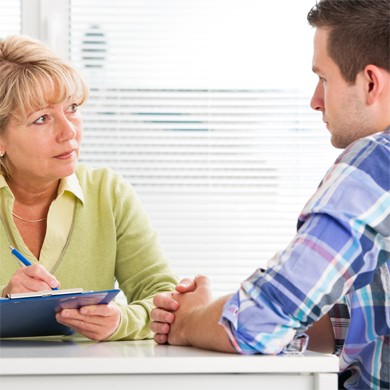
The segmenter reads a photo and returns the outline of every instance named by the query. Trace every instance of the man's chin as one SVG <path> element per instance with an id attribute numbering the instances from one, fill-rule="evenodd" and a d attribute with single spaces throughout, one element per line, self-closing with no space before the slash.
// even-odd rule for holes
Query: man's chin
<path id="1" fill-rule="evenodd" d="M 336 137 L 334 134 L 330 133 L 331 135 L 330 141 L 333 147 L 334 147 L 338 149 L 344 149 L 345 147 L 344 143 L 339 139 L 341 138 Z"/>
<path id="2" fill-rule="evenodd" d="M 344 149 L 352 142 L 346 142 L 348 141 L 338 138 L 337 138 L 332 135 L 331 138 L 331 142 L 332 146 L 338 149 Z"/>

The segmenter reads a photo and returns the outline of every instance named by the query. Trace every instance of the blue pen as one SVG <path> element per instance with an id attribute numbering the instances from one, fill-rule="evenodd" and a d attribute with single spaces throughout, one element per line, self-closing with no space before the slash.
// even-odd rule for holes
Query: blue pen
<path id="1" fill-rule="evenodd" d="M 30 266 L 33 264 L 25 257 L 15 248 L 11 246 L 8 247 L 11 249 L 11 253 L 16 257 L 26 266 Z M 51 289 L 54 290 L 58 290 L 57 286 Z"/>

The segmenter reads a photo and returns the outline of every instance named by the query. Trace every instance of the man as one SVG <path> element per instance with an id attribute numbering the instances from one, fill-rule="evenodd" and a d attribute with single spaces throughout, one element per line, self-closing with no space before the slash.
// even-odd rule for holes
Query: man
<path id="1" fill-rule="evenodd" d="M 300 343 L 304 331 L 310 336 L 309 348 L 325 352 L 337 352 L 340 356 L 340 369 L 343 385 L 349 389 L 390 389 L 389 371 L 390 363 L 390 100 L 390 0 L 321 0 L 308 14 L 308 21 L 316 29 L 314 41 L 313 71 L 320 77 L 311 102 L 312 109 L 321 111 L 333 145 L 345 149 L 324 178 L 317 191 L 305 206 L 299 218 L 297 235 L 289 246 L 271 260 L 267 270 L 258 269 L 242 285 L 238 292 L 212 301 L 208 279 L 200 275 L 193 280 L 186 279 L 178 286 L 175 295 L 160 294 L 155 297 L 151 328 L 156 333 L 155 342 L 179 345 L 191 345 L 203 348 L 230 352 L 276 354 Z"/>

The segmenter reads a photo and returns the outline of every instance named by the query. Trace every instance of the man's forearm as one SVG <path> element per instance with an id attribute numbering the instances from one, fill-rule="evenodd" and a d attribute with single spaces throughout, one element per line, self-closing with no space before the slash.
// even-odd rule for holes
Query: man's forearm
<path id="1" fill-rule="evenodd" d="M 190 313 L 182 330 L 184 337 L 188 340 L 190 345 L 201 348 L 219 351 L 237 353 L 237 352 L 232 346 L 224 328 L 219 322 L 222 312 L 223 307 L 229 296 L 225 296 L 216 300 L 205 306 L 200 307 Z"/>

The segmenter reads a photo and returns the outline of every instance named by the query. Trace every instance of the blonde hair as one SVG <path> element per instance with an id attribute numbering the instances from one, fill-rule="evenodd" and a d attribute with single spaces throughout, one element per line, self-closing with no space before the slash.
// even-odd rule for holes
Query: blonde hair
<path id="1" fill-rule="evenodd" d="M 13 119 L 20 123 L 24 123 L 28 114 L 52 104 L 57 104 L 71 99 L 80 106 L 88 99 L 89 89 L 83 77 L 75 68 L 59 57 L 46 46 L 40 42 L 21 35 L 16 35 L 0 40 L 0 137 L 4 135 L 9 121 Z M 6 156 L 0 158 L 0 174 L 9 174 L 7 167 Z"/>

